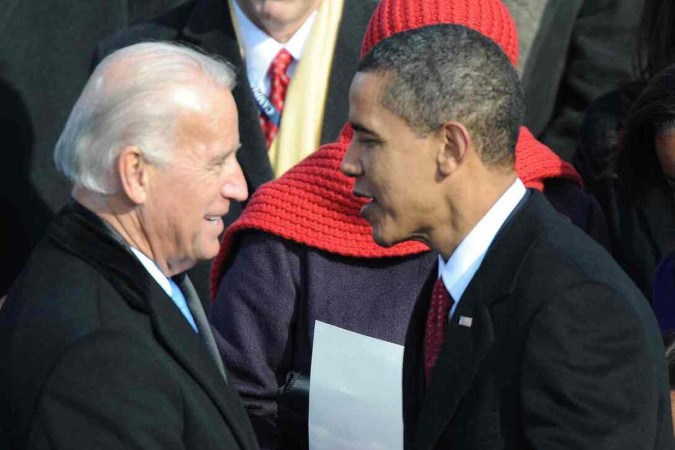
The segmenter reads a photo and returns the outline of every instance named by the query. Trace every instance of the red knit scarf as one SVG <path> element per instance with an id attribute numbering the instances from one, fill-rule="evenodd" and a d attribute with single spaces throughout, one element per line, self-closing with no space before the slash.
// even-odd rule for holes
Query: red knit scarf
<path id="1" fill-rule="evenodd" d="M 409 255 L 429 251 L 428 247 L 418 242 L 405 242 L 389 248 L 382 248 L 373 241 L 371 225 L 360 216 L 360 209 L 367 200 L 352 196 L 354 180 L 341 175 L 339 166 L 353 135 L 352 128 L 346 125 L 336 143 L 324 145 L 281 177 L 259 188 L 240 217 L 227 231 L 223 238 L 220 251 L 212 266 L 211 287 L 214 298 L 238 235 L 243 230 L 260 230 L 313 248 L 340 255 L 363 258 L 379 258 Z M 497 43 L 516 67 L 518 56 L 518 39 L 514 21 L 501 0 L 382 0 L 375 9 L 364 36 L 362 55 L 367 54 L 378 42 L 396 33 L 435 24 L 458 24 L 473 29 Z M 534 138 L 526 127 L 522 126 L 516 148 L 515 171 L 526 186 L 542 190 L 547 178 L 561 178 L 573 180 L 581 185 L 581 180 L 575 169 Z"/>
<path id="2" fill-rule="evenodd" d="M 262 231 L 334 254 L 363 258 L 378 258 L 411 255 L 430 250 L 426 245 L 413 241 L 401 243 L 389 248 L 384 248 L 373 242 L 371 225 L 360 216 L 360 209 L 368 200 L 352 196 L 354 180 L 343 175 L 338 169 L 353 135 L 351 127 L 346 126 L 337 142 L 325 145 L 290 170 L 280 178 L 261 186 L 251 198 L 247 207 L 239 219 L 229 227 L 223 238 L 220 251 L 213 263 L 211 275 L 211 292 L 214 299 L 237 237 L 241 231 L 253 229 Z M 566 178 L 581 184 L 580 177 L 571 165 L 563 161 L 548 148 L 535 139 L 525 127 L 521 127 L 516 153 L 515 169 L 519 177 L 526 186 L 542 190 L 546 178 Z"/>

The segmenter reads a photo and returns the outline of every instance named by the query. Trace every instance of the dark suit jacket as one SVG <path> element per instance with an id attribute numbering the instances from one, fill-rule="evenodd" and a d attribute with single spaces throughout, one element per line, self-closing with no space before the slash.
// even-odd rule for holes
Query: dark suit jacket
<path id="1" fill-rule="evenodd" d="M 635 38 L 644 0 L 548 0 L 522 76 L 522 82 L 526 103 L 525 123 L 534 135 L 569 162 L 574 152 L 578 130 L 581 125 L 585 109 L 595 98 L 633 79 L 633 63 L 635 52 Z"/>
<path id="2" fill-rule="evenodd" d="M 501 230 L 463 296 L 447 328 L 444 343 L 430 384 L 425 386 L 422 359 L 423 335 L 433 276 L 415 307 L 406 339 L 403 375 L 405 449 L 459 448 L 464 449 L 673 449 L 673 436 L 664 352 L 652 312 L 643 296 L 603 249 L 574 227 L 563 221 L 538 192 L 532 192 Z M 473 318 L 472 327 L 458 325 L 461 315 Z"/>
<path id="3" fill-rule="evenodd" d="M 178 41 L 189 43 L 207 52 L 224 58 L 234 66 L 238 75 L 238 82 L 233 91 L 239 114 L 239 128 L 242 147 L 237 154 L 251 194 L 262 184 L 273 179 L 273 174 L 264 137 L 259 124 L 258 107 L 246 78 L 246 68 L 241 56 L 226 0 L 192 0 L 151 21 L 110 36 L 99 45 L 94 59 L 96 63 L 106 55 L 120 48 L 144 41 L 153 40 Z M 348 94 L 352 79 L 358 65 L 362 37 L 371 14 L 377 2 L 373 0 L 345 0 L 343 17 L 338 34 L 326 101 L 321 143 L 334 142 L 348 117 Z M 201 297 L 209 299 L 209 281 L 210 265 L 204 264 L 189 272 Z M 232 223 L 241 213 L 243 205 L 235 201 L 231 206 L 229 214 L 225 218 L 226 225 Z"/>
<path id="4" fill-rule="evenodd" d="M 226 382 L 199 334 L 195 333 L 177 308 L 140 263 L 96 215 L 74 203 L 63 209 L 32 256 L 26 269 L 11 290 L 7 301 L 0 313 L 0 425 L 5 436 L 0 435 L 0 448 L 29 449 L 258 449 L 255 436 L 237 394 Z"/>

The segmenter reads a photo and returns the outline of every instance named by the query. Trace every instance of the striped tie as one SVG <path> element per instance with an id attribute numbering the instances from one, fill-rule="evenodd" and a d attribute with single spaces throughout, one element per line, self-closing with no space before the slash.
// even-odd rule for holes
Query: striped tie
<path id="1" fill-rule="evenodd" d="M 268 73 L 270 79 L 271 87 L 270 100 L 273 106 L 281 113 L 283 110 L 284 102 L 290 79 L 287 74 L 288 69 L 294 57 L 285 49 L 281 49 L 275 57 L 270 66 Z M 278 131 L 278 127 L 264 114 L 259 114 L 260 124 L 264 134 L 268 148 L 270 147 Z"/>

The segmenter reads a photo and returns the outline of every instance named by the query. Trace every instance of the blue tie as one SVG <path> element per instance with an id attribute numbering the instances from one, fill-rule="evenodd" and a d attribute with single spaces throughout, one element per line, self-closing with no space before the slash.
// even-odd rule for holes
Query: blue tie
<path id="1" fill-rule="evenodd" d="M 170 278 L 168 278 L 171 288 L 171 298 L 182 314 L 197 334 L 199 332 L 193 317 L 190 311 L 186 300 L 182 292 L 176 283 Z"/>

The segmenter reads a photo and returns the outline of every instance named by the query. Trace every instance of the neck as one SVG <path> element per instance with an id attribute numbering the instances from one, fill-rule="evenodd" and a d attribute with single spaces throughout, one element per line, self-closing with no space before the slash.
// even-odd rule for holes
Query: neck
<path id="1" fill-rule="evenodd" d="M 152 246 L 141 224 L 137 206 L 130 202 L 120 193 L 105 195 L 93 192 L 81 187 L 75 187 L 72 192 L 72 197 L 85 207 L 96 214 L 116 231 L 128 245 L 135 248 L 155 262 L 168 278 L 179 271 L 172 272 L 168 264 L 159 257 L 156 251 Z"/>
<path id="2" fill-rule="evenodd" d="M 447 261 L 464 239 L 495 204 L 500 198 L 513 184 L 517 177 L 514 171 L 510 169 L 504 170 L 493 170 L 488 171 L 484 177 L 476 176 L 467 182 L 458 181 L 457 186 L 448 197 L 448 213 L 444 222 L 431 234 L 430 243 L 432 248 Z"/>

